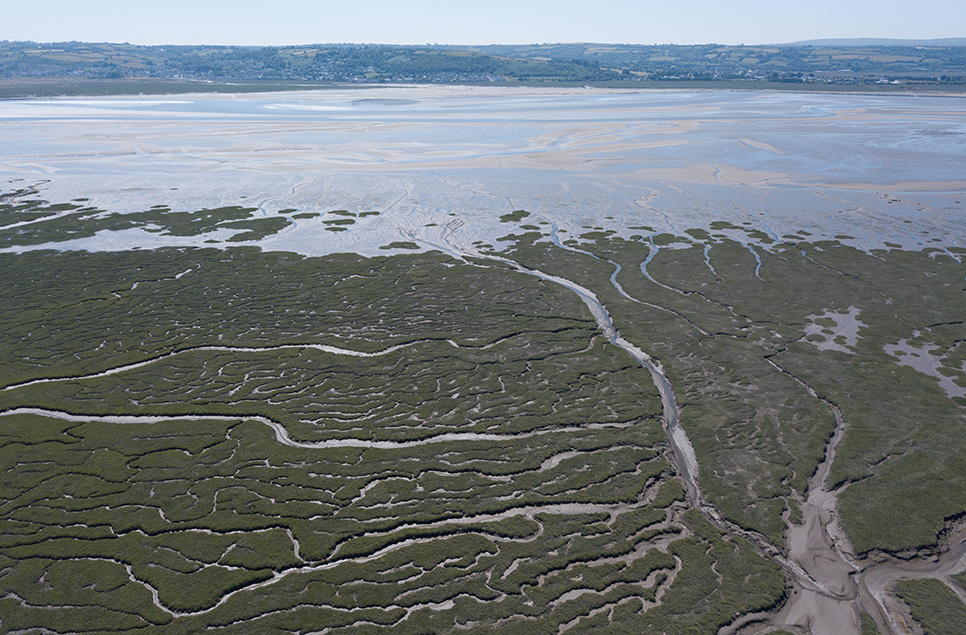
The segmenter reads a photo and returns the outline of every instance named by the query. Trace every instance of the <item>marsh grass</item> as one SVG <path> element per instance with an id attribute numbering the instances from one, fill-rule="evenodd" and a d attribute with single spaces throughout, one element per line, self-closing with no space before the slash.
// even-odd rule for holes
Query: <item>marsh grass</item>
<path id="1" fill-rule="evenodd" d="M 159 205 L 144 211 L 123 214 L 113 213 L 74 203 L 55 204 L 36 198 L 36 192 L 23 191 L 9 194 L 0 201 L 0 228 L 17 223 L 29 223 L 0 233 L 0 246 L 25 246 L 60 242 L 90 237 L 101 231 L 117 231 L 135 228 L 151 233 L 175 236 L 199 236 L 222 228 L 248 230 L 237 233 L 228 240 L 232 242 L 254 241 L 277 233 L 293 223 L 285 217 L 252 218 L 259 209 L 239 206 L 226 206 L 218 208 L 176 212 L 165 206 Z"/>
<path id="2" fill-rule="evenodd" d="M 940 580 L 938 579 L 901 580 L 897 585 L 897 593 L 909 607 L 912 615 L 921 625 L 925 635 L 956 635 L 966 632 L 966 605 L 947 587 Z"/>
<path id="3" fill-rule="evenodd" d="M 234 247 L 107 254 L 36 252 L 1 255 L 0 410 L 32 406 L 85 416 L 140 415 L 195 418 L 126 424 L 9 414 L 0 418 L 0 592 L 5 628 L 55 628 L 80 615 L 93 630 L 150 628 L 234 632 L 330 628 L 335 632 L 443 632 L 461 624 L 470 632 L 555 633 L 572 622 L 575 632 L 713 633 L 740 613 L 773 608 L 785 595 L 781 571 L 742 540 L 725 537 L 695 512 L 682 513 L 685 493 L 667 458 L 659 395 L 639 363 L 608 343 L 576 294 L 489 261 L 459 262 L 432 252 L 367 259 L 351 255 L 310 258 Z M 828 401 L 840 407 L 849 426 L 830 480 L 850 484 L 840 497 L 843 521 L 859 550 L 911 548 L 933 542 L 945 519 L 964 510 L 961 407 L 943 395 L 936 380 L 896 363 L 881 347 L 924 329 L 957 360 L 962 329 L 963 266 L 938 254 L 864 254 L 835 243 L 777 245 L 741 228 L 719 223 L 711 231 L 653 237 L 658 248 L 643 275 L 640 265 L 652 252 L 649 240 L 626 241 L 594 228 L 574 242 L 597 257 L 549 246 L 538 229 L 509 238 L 509 255 L 525 265 L 569 278 L 593 290 L 607 306 L 624 336 L 661 361 L 677 392 L 683 422 L 698 455 L 704 494 L 731 520 L 782 544 L 782 512 L 795 510 L 835 424 Z M 45 218 L 11 240 L 56 240 L 124 219 L 75 205 L 0 209 L 0 219 Z M 864 327 L 852 355 L 819 349 L 802 339 L 808 316 L 859 306 Z M 253 232 L 272 229 L 245 208 L 221 208 L 191 219 L 159 207 L 144 214 L 164 232 L 205 232 L 229 224 Z M 388 448 L 306 448 L 283 446 L 255 416 L 278 422 L 298 442 L 346 439 L 413 443 Z M 203 614 L 174 619 L 153 605 L 146 587 L 127 578 L 126 570 L 157 589 L 163 607 Z M 311 348 L 320 344 L 368 354 L 404 347 L 375 357 L 352 357 Z M 472 441 L 435 441 L 441 433 L 503 435 Z M 327 212 L 335 230 L 365 214 Z M 634 302 L 609 284 L 618 262 L 618 282 Z M 90 591 L 89 576 L 115 581 Z M 662 595 L 659 607 L 635 611 Z"/>
<path id="4" fill-rule="evenodd" d="M 782 545 L 783 513 L 790 508 L 792 515 L 835 427 L 830 402 L 840 408 L 848 425 L 828 482 L 831 487 L 851 483 L 839 499 L 843 523 L 859 553 L 875 549 L 900 551 L 934 544 L 947 519 L 966 511 L 966 472 L 956 449 L 966 443 L 962 404 L 944 394 L 936 379 L 897 364 L 882 348 L 919 332 L 948 355 L 942 372 L 960 377 L 966 326 L 964 304 L 966 267 L 943 252 L 886 251 L 867 254 L 833 241 L 804 242 L 798 235 L 779 245 L 759 232 L 716 221 L 709 232 L 691 229 L 684 235 L 661 234 L 636 240 L 587 235 L 578 248 L 596 257 L 554 247 L 533 237 L 517 237 L 510 254 L 524 264 L 549 272 L 564 272 L 604 300 L 624 336 L 660 360 L 676 390 L 681 416 L 701 464 L 701 485 L 707 497 L 732 521 L 765 534 L 775 544 Z M 821 350 L 803 340 L 808 316 L 847 309 L 858 307 L 863 325 L 852 354 Z M 622 265 L 616 281 L 638 303 L 621 295 L 608 281 L 616 269 L 610 261 Z M 646 269 L 653 281 L 643 274 L 641 264 L 651 255 Z"/>
<path id="5" fill-rule="evenodd" d="M 873 617 L 867 613 L 861 613 L 861 635 L 880 635 L 880 633 Z"/>
<path id="6" fill-rule="evenodd" d="M 82 415 L 154 415 L 160 422 L 120 424 L 97 420 L 66 421 L 34 414 L 0 416 L 0 542 L 6 627 L 49 628 L 83 612 L 93 631 L 166 624 L 171 616 L 153 606 L 145 584 L 155 589 L 166 610 L 203 614 L 172 620 L 174 630 L 214 627 L 231 631 L 328 626 L 368 630 L 359 620 L 409 633 L 462 619 L 492 623 L 524 613 L 544 628 L 587 617 L 595 607 L 657 592 L 639 583 L 653 572 L 675 567 L 670 555 L 652 550 L 636 562 L 609 561 L 653 540 L 683 532 L 667 520 L 684 494 L 665 459 L 658 394 L 635 363 L 606 345 L 577 297 L 506 269 L 482 269 L 430 254 L 367 260 L 349 255 L 315 259 L 235 248 L 227 250 L 175 249 L 122 254 L 40 253 L 0 256 L 8 284 L 1 286 L 3 330 L 2 410 L 32 406 Z M 391 448 L 303 448 L 282 446 L 255 415 L 279 422 L 298 440 L 355 439 L 419 442 L 449 431 L 501 434 L 504 440 L 446 442 Z M 86 576 L 120 580 L 96 602 L 71 591 L 69 580 Z M 625 505 L 620 514 L 540 513 L 540 508 L 569 504 Z M 321 344 L 373 354 L 402 343 L 406 347 L 377 357 L 351 357 L 308 348 Z M 447 612 L 416 608 L 404 622 L 405 608 L 454 602 Z M 51 583 L 46 596 L 27 588 L 39 579 Z M 60 593 L 62 609 L 37 611 Z M 586 590 L 566 602 L 558 599 L 578 587 Z M 256 585 L 277 575 L 283 576 L 265 588 Z M 213 345 L 252 350 L 204 350 Z M 640 503 L 653 490 L 652 504 Z"/>

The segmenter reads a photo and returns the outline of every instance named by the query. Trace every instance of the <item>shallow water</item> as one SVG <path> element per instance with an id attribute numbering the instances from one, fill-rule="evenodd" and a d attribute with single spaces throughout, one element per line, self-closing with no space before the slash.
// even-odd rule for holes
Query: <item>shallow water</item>
<path id="1" fill-rule="evenodd" d="M 499 215 L 520 208 L 572 235 L 600 226 L 630 237 L 642 226 L 673 232 L 724 220 L 778 236 L 804 228 L 816 238 L 849 235 L 845 241 L 868 250 L 890 243 L 908 248 L 963 246 L 966 179 L 966 100 L 957 97 L 729 92 L 623 92 L 596 90 L 403 87 L 249 95 L 54 99 L 0 102 L 0 179 L 4 190 L 39 185 L 42 197 L 56 203 L 80 197 L 109 212 L 142 211 L 157 204 L 179 211 L 238 204 L 255 207 L 270 217 L 283 209 L 324 212 L 335 209 L 384 212 L 341 233 L 325 232 L 320 221 L 305 220 L 259 243 L 262 247 L 318 255 L 343 251 L 374 255 L 405 231 L 437 239 L 442 224 L 459 217 L 462 237 L 491 242 L 515 228 L 498 220 Z M 58 246 L 102 250 L 202 242 L 227 236 L 168 237 L 132 229 Z"/>

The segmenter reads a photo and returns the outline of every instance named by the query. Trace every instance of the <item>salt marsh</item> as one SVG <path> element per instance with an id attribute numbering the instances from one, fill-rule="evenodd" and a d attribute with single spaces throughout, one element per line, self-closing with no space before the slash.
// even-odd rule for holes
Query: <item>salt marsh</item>
<path id="1" fill-rule="evenodd" d="M 0 102 L 0 263 L 4 268 L 0 451 L 21 499 L 4 502 L 5 602 L 24 628 L 46 623 L 45 608 L 76 576 L 39 591 L 24 580 L 99 566 L 120 576 L 130 622 L 243 630 L 258 626 L 429 629 L 591 631 L 604 625 L 658 632 L 689 622 L 697 633 L 857 632 L 871 618 L 883 632 L 897 632 L 883 581 L 912 576 L 932 552 L 960 572 L 966 481 L 956 450 L 963 445 L 962 350 L 966 101 L 952 97 L 411 87 L 280 94 Z M 185 531 L 203 531 L 212 546 L 202 557 L 175 539 L 185 563 L 163 560 L 125 542 L 150 533 L 159 551 Z M 458 542 L 470 551 L 433 565 L 425 557 Z M 58 562 L 38 532 L 63 537 L 67 563 Z M 262 540 L 275 546 L 270 559 L 238 555 Z M 110 528 L 112 542 L 77 533 L 96 525 Z M 397 595 L 383 583 L 417 568 Z M 133 506 L 142 516 L 133 523 L 112 513 Z M 311 589 L 310 605 L 285 604 Z M 317 576 L 338 569 L 343 583 Z"/>

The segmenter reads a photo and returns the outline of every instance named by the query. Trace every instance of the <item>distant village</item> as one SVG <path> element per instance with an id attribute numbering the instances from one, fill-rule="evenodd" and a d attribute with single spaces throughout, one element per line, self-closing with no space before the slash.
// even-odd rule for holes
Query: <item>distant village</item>
<path id="1" fill-rule="evenodd" d="M 495 45 L 482 47 L 357 45 L 342 44 L 281 47 L 169 46 L 69 42 L 50 44 L 0 41 L 0 78 L 159 79 L 189 81 L 273 81 L 371 84 L 390 83 L 501 83 L 621 85 L 660 82 L 732 82 L 778 84 L 904 85 L 909 86 L 966 85 L 966 46 L 767 46 L 677 45 L 643 46 L 596 44 Z"/>

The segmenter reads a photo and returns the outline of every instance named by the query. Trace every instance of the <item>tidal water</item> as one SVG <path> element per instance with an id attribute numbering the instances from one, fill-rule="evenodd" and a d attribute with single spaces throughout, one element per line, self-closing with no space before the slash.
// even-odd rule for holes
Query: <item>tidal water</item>
<path id="1" fill-rule="evenodd" d="M 553 225 L 571 237 L 598 227 L 626 236 L 643 233 L 640 227 L 675 233 L 721 220 L 776 236 L 804 229 L 815 239 L 849 236 L 841 240 L 867 250 L 891 244 L 908 248 L 963 246 L 966 224 L 966 98 L 945 96 L 859 95 L 709 91 L 622 92 L 592 89 L 389 87 L 272 94 L 43 99 L 0 102 L 0 190 L 37 187 L 40 197 L 55 203 L 81 198 L 107 212 L 138 212 L 160 204 L 182 212 L 234 204 L 259 208 L 258 216 L 339 210 L 379 211 L 340 233 L 326 231 L 321 219 L 297 219 L 287 230 L 258 242 L 262 247 L 318 255 L 336 252 L 386 254 L 379 247 L 413 234 L 435 241 L 443 231 L 459 232 L 464 239 L 492 242 L 515 229 L 498 217 L 518 208 L 531 212 L 528 223 Z M 62 248 L 107 249 L 202 243 L 214 237 L 174 237 L 133 229 L 57 245 Z"/>

